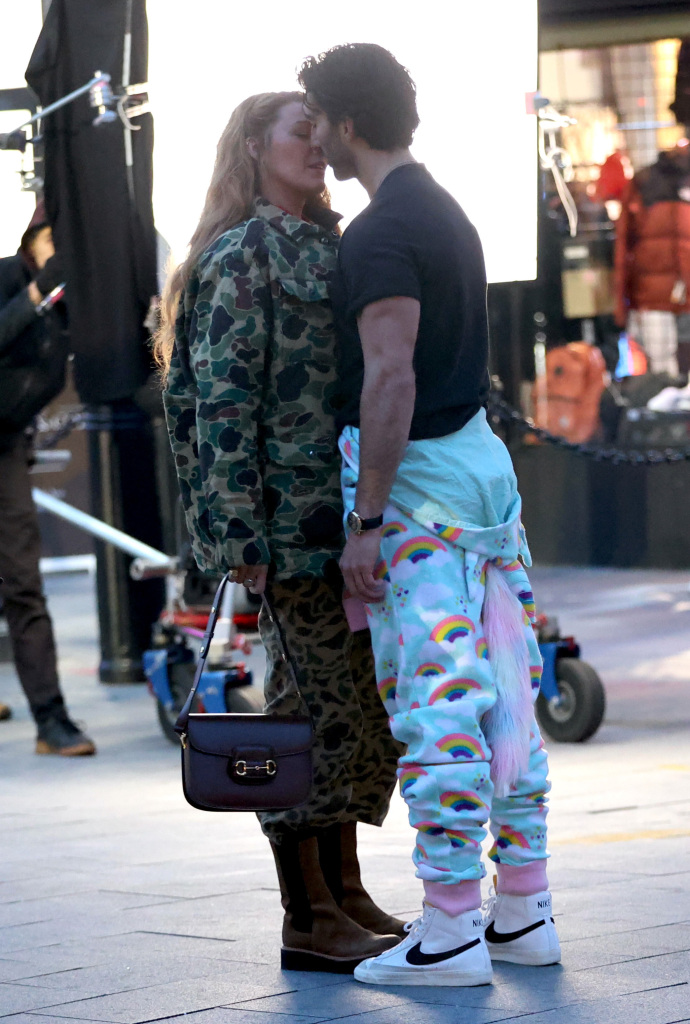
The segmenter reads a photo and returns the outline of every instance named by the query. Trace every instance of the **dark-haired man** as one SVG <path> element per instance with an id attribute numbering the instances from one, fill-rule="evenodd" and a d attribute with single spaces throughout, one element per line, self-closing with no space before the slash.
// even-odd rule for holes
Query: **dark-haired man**
<path id="1" fill-rule="evenodd" d="M 365 603 L 377 663 L 377 681 L 396 738 L 408 745 L 398 773 L 417 841 L 413 858 L 425 889 L 425 912 L 399 946 L 357 967 L 355 978 L 373 984 L 475 985 L 491 982 L 491 958 L 536 965 L 560 960 L 545 869 L 547 761 L 532 709 L 542 665 L 531 625 L 535 607 L 522 561 L 529 563 L 515 478 L 507 451 L 488 426 L 484 407 L 488 390 L 488 340 L 485 269 L 479 236 L 457 203 L 412 156 L 409 148 L 418 122 L 414 82 L 388 51 L 374 44 L 346 44 L 305 62 L 299 75 L 316 137 L 339 179 L 358 177 L 372 201 L 343 234 L 333 301 L 341 338 L 340 370 L 342 479 L 349 533 L 341 564 L 349 592 Z M 495 841 L 489 854 L 498 869 L 498 892 L 485 919 L 480 912 L 481 846 L 488 818 Z"/>

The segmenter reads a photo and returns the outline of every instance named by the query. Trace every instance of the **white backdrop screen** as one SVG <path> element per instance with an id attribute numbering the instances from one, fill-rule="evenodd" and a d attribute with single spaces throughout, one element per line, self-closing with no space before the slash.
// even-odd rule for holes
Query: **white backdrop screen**
<path id="1" fill-rule="evenodd" d="M 428 0 L 424 1 L 350 0 L 345 4 L 325 2 L 315 7 L 291 7 L 282 0 L 265 0 L 259 5 L 237 4 L 222 0 L 204 0 L 172 6 L 169 0 L 148 0 L 150 39 L 150 92 L 155 119 L 154 204 L 157 226 L 179 261 L 196 225 L 212 171 L 216 144 L 234 106 L 248 95 L 261 91 L 296 89 L 296 69 L 304 57 L 343 42 L 375 42 L 390 49 L 416 80 L 421 121 L 412 152 L 459 201 L 479 230 L 485 251 L 489 281 L 533 280 L 536 270 L 536 118 L 525 113 L 525 94 L 537 88 L 537 0 Z M 357 182 L 338 183 L 329 178 L 334 208 L 345 214 L 345 224 L 369 201 Z"/>

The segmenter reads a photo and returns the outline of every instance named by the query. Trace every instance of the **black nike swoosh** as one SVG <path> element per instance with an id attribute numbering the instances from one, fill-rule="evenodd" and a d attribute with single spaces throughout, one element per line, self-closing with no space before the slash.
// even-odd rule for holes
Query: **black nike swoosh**
<path id="1" fill-rule="evenodd" d="M 545 920 L 542 920 L 517 931 L 506 933 L 500 933 L 496 932 L 493 922 L 487 928 L 485 934 L 486 941 L 492 943 L 497 944 L 510 942 L 520 938 L 547 924 Z"/>
<path id="2" fill-rule="evenodd" d="M 462 946 L 451 950 L 438 953 L 432 953 L 426 954 L 421 951 L 421 942 L 418 943 L 407 952 L 406 959 L 409 964 L 417 966 L 424 966 L 438 963 L 452 958 L 474 947 L 480 943 L 480 939 L 476 938 Z"/>

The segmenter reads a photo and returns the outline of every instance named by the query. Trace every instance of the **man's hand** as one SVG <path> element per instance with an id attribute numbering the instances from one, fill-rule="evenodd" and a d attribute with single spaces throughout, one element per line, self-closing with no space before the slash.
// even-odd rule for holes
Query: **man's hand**
<path id="1" fill-rule="evenodd" d="M 376 603 L 382 601 L 385 591 L 385 583 L 374 578 L 374 569 L 380 558 L 381 531 L 378 529 L 357 534 L 349 534 L 340 563 L 346 587 L 350 594 L 366 603 Z"/>
<path id="2" fill-rule="evenodd" d="M 231 570 L 231 581 L 245 586 L 252 594 L 262 595 L 265 590 L 269 565 L 242 565 Z"/>

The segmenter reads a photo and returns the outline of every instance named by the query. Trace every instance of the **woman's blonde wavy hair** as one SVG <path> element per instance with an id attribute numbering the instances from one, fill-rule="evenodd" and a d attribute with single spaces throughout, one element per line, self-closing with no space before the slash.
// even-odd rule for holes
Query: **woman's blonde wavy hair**
<path id="1" fill-rule="evenodd" d="M 169 273 L 161 300 L 161 323 L 154 340 L 153 353 L 164 378 L 167 374 L 174 344 L 174 327 L 180 298 L 200 257 L 219 236 L 250 217 L 255 199 L 260 193 L 260 165 L 249 153 L 247 139 L 254 138 L 262 149 L 270 140 L 270 132 L 285 104 L 303 101 L 302 92 L 265 92 L 251 96 L 237 106 L 220 138 L 212 177 L 198 225 L 191 239 L 186 259 Z M 303 216 L 317 220 L 319 211 L 330 206 L 329 192 L 325 191 L 309 202 Z"/>

